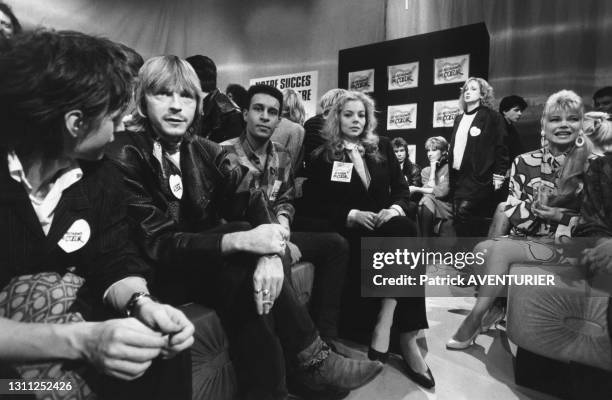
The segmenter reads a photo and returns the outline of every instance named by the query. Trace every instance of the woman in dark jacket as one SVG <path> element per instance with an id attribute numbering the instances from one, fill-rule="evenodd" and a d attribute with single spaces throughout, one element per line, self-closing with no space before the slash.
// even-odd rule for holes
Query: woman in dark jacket
<path id="1" fill-rule="evenodd" d="M 466 82 L 462 88 L 459 103 L 464 112 L 456 118 L 453 129 L 449 157 L 451 191 L 453 198 L 456 233 L 459 237 L 486 235 L 486 228 L 478 222 L 492 216 L 494 207 L 494 191 L 501 188 L 509 164 L 508 151 L 506 143 L 506 127 L 501 115 L 491 108 L 493 100 L 493 89 L 484 79 L 471 77 Z"/>
<path id="2" fill-rule="evenodd" d="M 328 220 L 335 230 L 347 237 L 351 246 L 351 261 L 353 276 L 349 276 L 347 292 L 351 295 L 350 301 L 353 308 L 343 310 L 343 316 L 361 320 L 373 304 L 378 308 L 378 301 L 359 297 L 359 272 L 360 238 L 367 236 L 416 236 L 416 227 L 414 221 L 407 217 L 410 193 L 408 185 L 400 169 L 390 142 L 374 133 L 376 125 L 373 100 L 361 92 L 349 92 L 338 100 L 327 119 L 324 131 L 326 142 L 313 152 L 312 162 L 304 190 L 304 195 L 316 214 Z M 385 361 L 388 351 L 392 324 L 400 332 L 400 345 L 409 376 L 418 383 L 426 387 L 434 387 L 433 377 L 418 348 L 416 341 L 418 331 L 427 327 L 424 294 L 420 297 L 383 299 L 372 338 L 369 358 Z"/>

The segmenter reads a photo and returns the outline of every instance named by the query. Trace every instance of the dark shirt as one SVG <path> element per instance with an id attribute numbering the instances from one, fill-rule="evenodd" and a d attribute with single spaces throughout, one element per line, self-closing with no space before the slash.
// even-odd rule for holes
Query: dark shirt
<path id="1" fill-rule="evenodd" d="M 88 292 L 87 302 L 95 306 L 101 304 L 103 293 L 112 283 L 131 275 L 146 275 L 149 270 L 138 254 L 130 239 L 121 177 L 108 161 L 91 163 L 79 162 L 84 174 L 82 178 L 64 191 L 54 213 L 54 218 L 47 236 L 44 233 L 27 194 L 21 183 L 11 178 L 5 163 L 0 172 L 0 288 L 5 286 L 15 276 L 45 272 L 56 272 L 62 275 L 69 271 L 85 278 L 83 293 Z M 90 237 L 82 236 L 78 239 L 85 242 L 81 247 L 71 252 L 64 251 L 58 244 L 73 224 L 81 219 L 90 229 Z"/>

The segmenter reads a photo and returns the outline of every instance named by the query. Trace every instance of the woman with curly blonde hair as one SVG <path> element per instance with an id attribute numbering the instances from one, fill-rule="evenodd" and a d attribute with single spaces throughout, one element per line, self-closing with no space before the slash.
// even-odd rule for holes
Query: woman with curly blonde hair
<path id="1" fill-rule="evenodd" d="M 342 323 L 353 333 L 361 331 L 367 335 L 375 324 L 368 355 L 371 359 L 384 362 L 388 356 L 391 328 L 399 332 L 399 343 L 408 376 L 423 387 L 432 388 L 435 384 L 434 379 L 416 343 L 418 331 L 428 327 L 425 308 L 424 292 L 414 294 L 419 297 L 389 298 L 382 299 L 360 298 L 360 245 L 362 237 L 403 237 L 416 235 L 416 223 L 408 217 L 410 192 L 408 184 L 404 178 L 390 141 L 384 137 L 380 137 L 375 133 L 376 123 L 374 100 L 362 93 L 352 91 L 343 95 L 332 108 L 323 131 L 325 143 L 314 151 L 308 174 L 309 178 L 304 189 L 304 195 L 315 215 L 328 221 L 332 228 L 346 237 L 350 245 L 351 259 L 345 292 L 345 302 L 341 315 Z"/>
<path id="2" fill-rule="evenodd" d="M 464 237 L 486 235 L 484 221 L 494 213 L 494 191 L 501 189 L 509 164 L 508 148 L 506 144 L 507 130 L 503 117 L 493 107 L 493 88 L 483 78 L 469 77 L 462 88 L 458 103 L 464 112 L 456 117 L 453 128 L 449 157 L 450 180 L 457 236 Z"/>

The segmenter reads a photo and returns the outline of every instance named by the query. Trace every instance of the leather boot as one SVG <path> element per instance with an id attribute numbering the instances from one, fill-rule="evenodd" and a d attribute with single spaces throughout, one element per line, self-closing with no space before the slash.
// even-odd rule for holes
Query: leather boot
<path id="1" fill-rule="evenodd" d="M 377 361 L 361 360 L 350 359 L 340 355 L 331 350 L 328 345 L 318 337 L 310 346 L 298 354 L 298 369 L 292 381 L 307 391 L 320 393 L 319 399 L 324 392 L 330 397 L 339 398 L 346 396 L 348 392 L 364 385 L 373 380 L 383 370 L 383 364 Z M 334 393 L 339 397 L 333 397 Z"/>

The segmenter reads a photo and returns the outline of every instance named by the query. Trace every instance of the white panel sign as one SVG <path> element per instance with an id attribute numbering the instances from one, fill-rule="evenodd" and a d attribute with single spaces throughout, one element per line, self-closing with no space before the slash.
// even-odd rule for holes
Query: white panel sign
<path id="1" fill-rule="evenodd" d="M 452 127 L 454 123 L 456 116 L 462 113 L 458 100 L 449 100 L 447 101 L 442 101 L 434 102 L 433 109 L 433 122 L 432 124 L 434 128 L 448 127 Z"/>
<path id="2" fill-rule="evenodd" d="M 280 90 L 288 88 L 296 91 L 303 101 L 306 113 L 306 119 L 307 119 L 315 115 L 317 106 L 318 98 L 317 87 L 318 89 L 318 71 L 305 72 L 257 78 L 250 79 L 249 85 L 260 84 L 264 84 L 275 87 Z"/>
<path id="3" fill-rule="evenodd" d="M 461 55 L 452 57 L 440 58 L 434 60 L 434 84 L 437 85 L 461 82 L 466 81 L 469 76 L 469 63 L 470 57 L 468 53 L 464 55 Z"/>
<path id="4" fill-rule="evenodd" d="M 353 72 L 350 72 L 348 78 L 348 89 L 358 91 L 369 93 L 374 91 L 374 69 L 367 70 Z"/>
<path id="5" fill-rule="evenodd" d="M 418 87 L 419 64 L 417 61 L 412 63 L 388 66 L 388 91 Z"/>
<path id="6" fill-rule="evenodd" d="M 416 129 L 417 109 L 417 104 L 415 103 L 409 104 L 388 106 L 387 111 L 387 130 L 412 129 Z"/>

